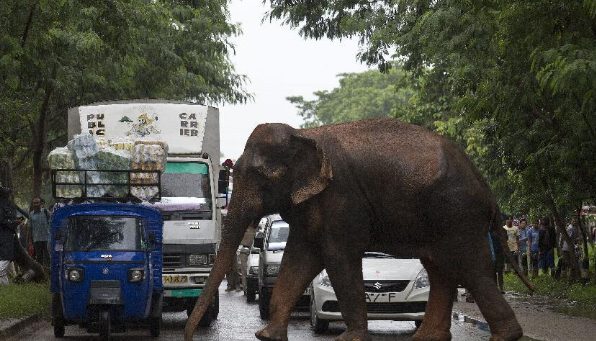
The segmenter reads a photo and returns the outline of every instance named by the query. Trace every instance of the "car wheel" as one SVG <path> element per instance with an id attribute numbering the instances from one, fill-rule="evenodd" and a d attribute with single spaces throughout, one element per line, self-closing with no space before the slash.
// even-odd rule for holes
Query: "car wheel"
<path id="1" fill-rule="evenodd" d="M 414 321 L 415 323 L 415 328 L 417 329 L 421 326 L 423 321 L 421 320 L 416 320 Z"/>
<path id="2" fill-rule="evenodd" d="M 246 292 L 246 297 L 247 303 L 251 303 L 255 301 L 256 299 L 256 292 L 253 290 Z"/>
<path id="3" fill-rule="evenodd" d="M 270 297 L 266 289 L 262 288 L 259 294 L 259 306 L 260 318 L 264 320 L 265 320 L 269 319 L 270 315 L 269 307 Z"/>
<path id="4" fill-rule="evenodd" d="M 315 301 L 314 296 L 311 296 L 310 305 L 310 323 L 313 329 L 316 334 L 321 334 L 325 333 L 328 329 L 329 325 L 329 321 L 323 320 L 318 318 L 316 312 L 316 305 Z"/>

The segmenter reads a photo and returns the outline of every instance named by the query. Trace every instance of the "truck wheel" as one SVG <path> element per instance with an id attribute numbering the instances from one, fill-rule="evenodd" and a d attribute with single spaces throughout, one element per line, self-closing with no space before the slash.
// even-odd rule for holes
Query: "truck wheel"
<path id="1" fill-rule="evenodd" d="M 159 337 L 161 333 L 162 321 L 161 315 L 160 317 L 156 317 L 152 318 L 149 319 L 150 327 L 150 333 L 152 337 Z"/>
<path id="2" fill-rule="evenodd" d="M 270 298 L 269 294 L 266 289 L 262 288 L 259 294 L 259 306 L 260 318 L 264 320 L 265 320 L 269 319 L 270 315 L 269 302 L 270 304 Z"/>
<path id="3" fill-rule="evenodd" d="M 322 334 L 326 332 L 328 330 L 329 326 L 329 321 L 319 319 L 316 314 L 316 306 L 314 298 L 312 298 L 310 304 L 310 323 L 313 329 L 316 334 Z"/>
<path id="4" fill-rule="evenodd" d="M 54 330 L 54 335 L 56 338 L 60 338 L 64 337 L 65 333 L 65 323 L 63 313 L 63 311 L 60 294 L 54 293 L 52 296 L 52 323 Z"/>
<path id="5" fill-rule="evenodd" d="M 101 339 L 105 341 L 110 341 L 111 339 L 111 318 L 109 310 L 103 310 L 100 312 L 99 321 L 99 334 Z"/>

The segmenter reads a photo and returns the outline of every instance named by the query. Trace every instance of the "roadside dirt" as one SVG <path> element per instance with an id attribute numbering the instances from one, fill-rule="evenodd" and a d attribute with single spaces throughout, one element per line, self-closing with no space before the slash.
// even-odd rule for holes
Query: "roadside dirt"
<path id="1" fill-rule="evenodd" d="M 579 317 L 557 312 L 563 306 L 568 306 L 569 302 L 555 302 L 539 296 L 533 297 L 518 296 L 507 292 L 504 296 L 514 310 L 516 316 L 524 331 L 524 335 L 536 340 L 547 341 L 560 341 L 564 340 L 585 341 L 592 341 L 596 339 L 596 319 L 584 317 Z M 485 323 L 486 321 L 480 312 L 476 303 L 466 303 L 465 298 L 461 296 L 462 290 L 458 298 L 458 302 L 455 302 L 453 310 L 456 313 L 467 316 Z"/>

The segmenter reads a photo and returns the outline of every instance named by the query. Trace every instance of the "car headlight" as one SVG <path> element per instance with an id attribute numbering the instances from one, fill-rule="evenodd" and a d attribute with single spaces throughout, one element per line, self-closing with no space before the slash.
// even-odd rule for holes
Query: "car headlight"
<path id="1" fill-rule="evenodd" d="M 266 265 L 265 270 L 266 275 L 269 276 L 277 276 L 279 272 L 280 266 L 279 264 L 274 264 L 272 265 Z"/>
<path id="2" fill-rule="evenodd" d="M 69 281 L 76 282 L 82 282 L 84 278 L 84 271 L 83 269 L 75 268 L 71 268 L 67 270 L 67 278 Z"/>
<path id="3" fill-rule="evenodd" d="M 258 275 L 258 266 L 251 266 L 249 269 L 249 274 L 254 275 Z"/>
<path id="4" fill-rule="evenodd" d="M 328 287 L 332 287 L 332 285 L 328 275 L 326 272 L 327 271 L 323 271 L 320 276 L 320 278 L 319 285 Z"/>
<path id="5" fill-rule="evenodd" d="M 143 281 L 145 277 L 145 273 L 144 269 L 129 269 L 128 272 L 128 281 L 134 283 Z"/>
<path id="6" fill-rule="evenodd" d="M 426 269 L 423 268 L 416 277 L 414 285 L 414 289 L 421 289 L 430 286 L 430 283 Z"/>
<path id="7" fill-rule="evenodd" d="M 192 254 L 188 256 L 188 265 L 195 266 L 202 266 L 206 265 L 213 264 L 213 263 L 215 259 L 215 254 Z"/>

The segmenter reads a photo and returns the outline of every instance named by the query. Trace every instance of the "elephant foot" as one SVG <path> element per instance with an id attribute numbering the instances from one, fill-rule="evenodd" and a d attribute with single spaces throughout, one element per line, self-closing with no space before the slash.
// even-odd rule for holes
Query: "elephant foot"
<path id="1" fill-rule="evenodd" d="M 288 341 L 287 333 L 287 329 L 285 328 L 277 328 L 269 327 L 269 326 L 255 333 L 256 338 L 262 341 Z"/>
<path id="2" fill-rule="evenodd" d="M 448 332 L 442 332 L 435 330 L 431 330 L 423 329 L 425 324 L 416 332 L 412 338 L 413 341 L 451 341 L 452 337 L 451 333 L 447 331 Z"/>
<path id="3" fill-rule="evenodd" d="M 523 335 L 523 331 L 522 330 L 518 325 L 519 329 L 512 328 L 508 330 L 505 332 L 500 331 L 500 332 L 493 333 L 490 339 L 490 341 L 516 341 L 520 339 Z"/>
<path id="4" fill-rule="evenodd" d="M 372 341 L 371 337 L 367 331 L 346 331 L 338 337 L 335 341 Z"/>

